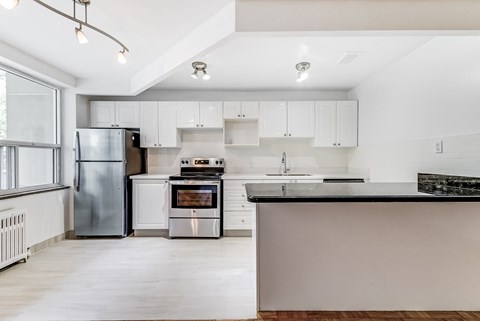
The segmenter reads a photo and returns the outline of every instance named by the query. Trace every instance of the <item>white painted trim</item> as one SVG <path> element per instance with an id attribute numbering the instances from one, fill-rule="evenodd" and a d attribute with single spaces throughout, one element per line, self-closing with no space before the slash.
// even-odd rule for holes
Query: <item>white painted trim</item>
<path id="1" fill-rule="evenodd" d="M 36 78 L 62 88 L 76 87 L 76 78 L 55 67 L 44 62 L 24 52 L 19 50 L 4 42 L 0 41 L 0 63 L 23 73 L 27 74 L 31 77 Z"/>

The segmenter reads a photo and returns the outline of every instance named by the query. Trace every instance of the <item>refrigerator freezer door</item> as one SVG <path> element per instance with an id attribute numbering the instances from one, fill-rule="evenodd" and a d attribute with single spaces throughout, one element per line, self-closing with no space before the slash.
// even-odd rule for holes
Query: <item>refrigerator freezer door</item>
<path id="1" fill-rule="evenodd" d="M 75 146 L 76 150 L 76 161 L 123 161 L 125 153 L 125 129 L 77 129 Z"/>
<path id="2" fill-rule="evenodd" d="M 124 166 L 124 162 L 77 162 L 78 170 L 78 187 L 74 194 L 75 213 L 74 218 L 76 236 L 126 236 L 125 195 L 125 187 Z"/>

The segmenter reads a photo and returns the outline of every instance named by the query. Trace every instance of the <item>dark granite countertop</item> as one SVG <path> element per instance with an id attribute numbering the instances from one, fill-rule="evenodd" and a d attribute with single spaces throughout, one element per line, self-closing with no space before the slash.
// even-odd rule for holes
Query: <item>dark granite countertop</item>
<path id="1" fill-rule="evenodd" d="M 248 201 L 257 203 L 306 202 L 480 202 L 480 191 L 476 190 L 450 191 L 437 191 L 430 193 L 419 192 L 416 183 L 340 183 L 333 184 L 323 183 L 288 183 L 284 184 L 280 183 L 259 183 L 255 184 L 246 184 L 247 196 Z"/>

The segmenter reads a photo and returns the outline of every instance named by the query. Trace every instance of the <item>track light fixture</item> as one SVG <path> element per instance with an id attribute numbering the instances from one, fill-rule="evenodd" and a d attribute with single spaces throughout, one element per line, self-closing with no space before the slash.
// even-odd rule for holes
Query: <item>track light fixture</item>
<path id="1" fill-rule="evenodd" d="M 210 75 L 206 73 L 207 64 L 203 62 L 194 62 L 193 61 L 192 66 L 194 69 L 193 73 L 190 76 L 195 79 L 199 79 L 199 75 L 200 73 L 203 80 L 208 80 L 210 79 Z"/>
<path id="2" fill-rule="evenodd" d="M 72 0 L 73 4 L 73 17 L 47 4 L 40 0 L 33 0 L 33 1 L 47 9 L 55 13 L 79 24 L 79 28 L 75 27 L 75 33 L 78 40 L 81 45 L 89 42 L 82 29 L 82 28 L 86 27 L 99 33 L 109 38 L 121 46 L 121 50 L 118 54 L 118 61 L 123 64 L 126 63 L 125 53 L 130 51 L 127 47 L 117 39 L 111 35 L 104 31 L 88 23 L 87 16 L 87 6 L 91 4 L 91 0 Z M 15 8 L 18 4 L 20 0 L 0 0 L 0 5 L 7 9 L 11 9 Z M 77 5 L 84 6 L 84 20 L 81 20 L 76 17 L 76 9 Z"/>
<path id="3" fill-rule="evenodd" d="M 308 62 L 301 62 L 295 65 L 298 72 L 297 79 L 296 81 L 298 82 L 302 82 L 307 79 L 309 75 L 308 74 L 306 71 L 310 68 L 311 64 Z"/>

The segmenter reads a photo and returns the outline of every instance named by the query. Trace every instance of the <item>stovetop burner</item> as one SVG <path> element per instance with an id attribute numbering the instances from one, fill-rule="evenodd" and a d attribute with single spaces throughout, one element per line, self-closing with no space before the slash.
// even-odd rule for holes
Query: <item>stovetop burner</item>
<path id="1" fill-rule="evenodd" d="M 181 158 L 180 163 L 180 174 L 170 176 L 170 180 L 219 180 L 224 173 L 224 169 L 225 163 L 223 158 Z"/>

